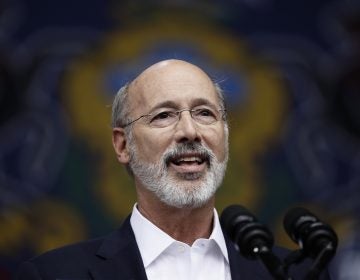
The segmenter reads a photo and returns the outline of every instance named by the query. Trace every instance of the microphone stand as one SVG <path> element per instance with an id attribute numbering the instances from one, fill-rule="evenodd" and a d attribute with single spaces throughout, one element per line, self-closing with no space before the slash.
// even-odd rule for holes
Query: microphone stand
<path id="1" fill-rule="evenodd" d="M 318 280 L 321 272 L 322 272 L 333 257 L 335 253 L 336 249 L 331 241 L 324 246 L 324 247 L 319 253 L 316 257 L 311 267 L 305 276 L 304 280 Z M 290 253 L 285 259 L 284 264 L 285 262 L 284 269 L 286 275 L 291 265 L 299 263 L 303 261 L 307 257 L 303 250 L 295 250 Z"/>
<path id="2" fill-rule="evenodd" d="M 253 246 L 253 251 L 254 255 L 258 257 L 262 262 L 268 271 L 273 277 L 274 279 L 279 280 L 292 280 L 292 278 L 287 275 L 287 270 L 286 272 L 285 268 L 279 258 L 265 245 L 260 243 L 260 244 Z"/>
<path id="3" fill-rule="evenodd" d="M 315 280 L 319 279 L 320 274 L 333 257 L 335 253 L 335 249 L 332 242 L 329 242 L 319 253 L 310 269 L 307 274 L 305 278 L 305 280 Z"/>

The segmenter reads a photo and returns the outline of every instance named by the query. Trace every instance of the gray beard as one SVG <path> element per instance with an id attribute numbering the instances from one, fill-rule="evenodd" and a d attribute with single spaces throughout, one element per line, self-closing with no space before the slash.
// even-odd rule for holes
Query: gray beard
<path id="1" fill-rule="evenodd" d="M 217 190 L 220 186 L 224 177 L 227 164 L 227 152 L 223 162 L 219 162 L 214 154 L 209 148 L 205 147 L 199 143 L 183 144 L 179 144 L 172 148 L 167 149 L 161 159 L 158 163 L 149 163 L 139 160 L 137 148 L 134 143 L 130 143 L 130 159 L 129 166 L 134 175 L 142 184 L 146 188 L 153 193 L 164 203 L 170 206 L 178 208 L 198 208 L 206 204 L 214 195 Z M 174 176 L 168 173 L 168 164 L 167 160 L 174 154 L 178 153 L 193 152 L 195 151 L 206 154 L 208 158 L 208 170 L 203 173 L 178 173 Z"/>

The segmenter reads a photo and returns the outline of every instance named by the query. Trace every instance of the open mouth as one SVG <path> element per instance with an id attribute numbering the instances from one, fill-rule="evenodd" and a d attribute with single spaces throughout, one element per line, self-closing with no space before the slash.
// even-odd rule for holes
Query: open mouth
<path id="1" fill-rule="evenodd" d="M 167 161 L 167 165 L 172 165 L 177 171 L 182 173 L 185 172 L 200 172 L 204 170 L 205 166 L 205 164 L 209 166 L 210 162 L 210 158 L 206 153 L 202 153 L 192 152 L 190 153 L 183 153 L 174 155 L 169 157 Z"/>
<path id="2" fill-rule="evenodd" d="M 173 163 L 176 165 L 194 164 L 201 164 L 205 162 L 205 159 L 201 157 L 197 156 L 187 156 L 183 157 L 177 158 L 171 161 Z"/>

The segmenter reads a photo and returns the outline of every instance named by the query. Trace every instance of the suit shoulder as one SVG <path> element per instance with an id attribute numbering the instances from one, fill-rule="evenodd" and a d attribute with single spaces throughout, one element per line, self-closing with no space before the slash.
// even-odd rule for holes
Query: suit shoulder
<path id="1" fill-rule="evenodd" d="M 69 275 L 80 278 L 87 279 L 88 267 L 95 262 L 97 262 L 98 257 L 95 255 L 104 239 L 103 237 L 99 238 L 80 242 L 68 245 L 48 251 L 29 260 L 21 264 L 16 274 L 15 279 L 20 280 L 24 279 L 28 280 L 31 279 L 50 279 L 65 277 Z"/>
<path id="2" fill-rule="evenodd" d="M 97 251 L 101 245 L 105 237 L 101 237 L 99 238 L 93 239 L 79 242 L 71 244 L 48 251 L 40 255 L 36 256 L 29 260 L 30 262 L 39 263 L 51 260 L 64 260 L 64 261 L 72 259 L 83 258 L 91 255 L 95 255 Z"/>

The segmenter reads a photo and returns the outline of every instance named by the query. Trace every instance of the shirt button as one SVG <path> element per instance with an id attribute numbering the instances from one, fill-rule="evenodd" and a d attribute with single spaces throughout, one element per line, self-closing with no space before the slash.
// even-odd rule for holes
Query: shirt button
<path id="1" fill-rule="evenodd" d="M 178 251 L 179 253 L 183 253 L 185 251 L 185 247 L 183 245 L 179 245 L 178 247 Z"/>

